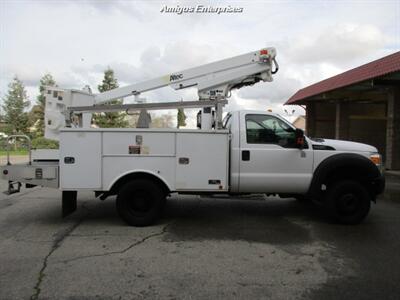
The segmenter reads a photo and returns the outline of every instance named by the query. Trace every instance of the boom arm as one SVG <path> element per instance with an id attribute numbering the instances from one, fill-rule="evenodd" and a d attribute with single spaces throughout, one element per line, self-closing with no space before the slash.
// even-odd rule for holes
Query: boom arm
<path id="1" fill-rule="evenodd" d="M 116 99 L 120 99 L 128 96 L 135 95 L 167 86 L 170 86 L 176 90 L 192 87 L 197 87 L 199 96 L 199 100 L 209 100 L 219 96 L 227 97 L 230 90 L 234 88 L 239 88 L 244 85 L 248 85 L 253 84 L 261 80 L 266 81 L 272 81 L 272 74 L 277 71 L 277 65 L 275 60 L 276 52 L 274 48 L 267 48 L 231 58 L 189 69 L 139 83 L 115 89 L 99 94 L 95 95 L 95 103 L 99 104 Z M 276 65 L 276 71 L 272 70 L 272 65 L 273 61 Z"/>
<path id="2" fill-rule="evenodd" d="M 105 103 L 133 95 L 138 96 L 142 93 L 168 86 L 176 90 L 192 87 L 197 87 L 199 100 L 209 100 L 205 102 L 215 101 L 218 120 L 222 116 L 221 106 L 225 103 L 223 99 L 228 98 L 231 90 L 254 84 L 260 81 L 272 81 L 272 75 L 278 71 L 278 66 L 275 59 L 277 51 L 273 48 L 265 48 L 260 50 L 196 67 L 146 81 L 118 88 L 99 94 L 93 94 L 87 91 L 61 89 L 56 87 L 48 87 L 46 93 L 45 136 L 49 138 L 58 139 L 58 130 L 71 122 L 71 113 L 81 111 L 76 125 L 84 128 L 90 126 L 91 116 L 90 111 L 98 111 L 100 107 L 113 109 L 114 105 L 106 105 Z M 125 105 L 119 105 L 121 111 Z M 275 63 L 275 69 L 272 68 Z"/>

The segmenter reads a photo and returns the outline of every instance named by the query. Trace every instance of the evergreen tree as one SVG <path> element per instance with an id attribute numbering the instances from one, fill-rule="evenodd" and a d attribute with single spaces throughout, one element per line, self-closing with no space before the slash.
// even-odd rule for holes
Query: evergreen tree
<path id="1" fill-rule="evenodd" d="M 128 123 L 125 119 L 125 114 L 118 112 L 104 112 L 100 113 L 93 114 L 93 122 L 98 126 L 102 128 L 120 128 L 127 127 Z M 104 71 L 104 77 L 101 85 L 98 85 L 99 92 L 105 92 L 119 87 L 117 80 L 114 76 L 114 72 L 110 67 Z M 117 104 L 122 104 L 122 100 L 117 99 L 109 102 L 108 104 L 114 105 Z"/>
<path id="2" fill-rule="evenodd" d="M 40 80 L 39 92 L 39 96 L 37 98 L 36 105 L 32 108 L 31 113 L 31 117 L 30 123 L 36 127 L 36 135 L 41 137 L 44 136 L 44 129 L 45 101 L 45 87 L 48 86 L 53 86 L 57 85 L 51 74 L 47 73 Z"/>
<path id="3" fill-rule="evenodd" d="M 152 118 L 151 127 L 154 128 L 170 128 L 174 127 L 174 116 L 169 114 L 163 114 L 163 115 Z"/>
<path id="4" fill-rule="evenodd" d="M 12 82 L 8 86 L 8 91 L 6 95 L 3 99 L 4 104 L 3 106 L 4 116 L 4 120 L 6 123 L 6 132 L 9 134 L 23 134 L 27 133 L 28 129 L 28 114 L 23 110 L 29 106 L 29 102 L 27 96 L 23 83 L 15 76 Z"/>
<path id="5" fill-rule="evenodd" d="M 178 110 L 177 117 L 177 128 L 180 128 L 182 126 L 186 126 L 186 118 L 187 118 L 184 112 L 183 108 L 179 108 Z"/>

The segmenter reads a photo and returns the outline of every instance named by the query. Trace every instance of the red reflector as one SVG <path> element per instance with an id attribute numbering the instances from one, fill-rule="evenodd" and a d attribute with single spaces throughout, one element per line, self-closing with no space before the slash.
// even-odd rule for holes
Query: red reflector
<path id="1" fill-rule="evenodd" d="M 260 50 L 260 55 L 268 55 L 268 50 L 264 49 Z"/>

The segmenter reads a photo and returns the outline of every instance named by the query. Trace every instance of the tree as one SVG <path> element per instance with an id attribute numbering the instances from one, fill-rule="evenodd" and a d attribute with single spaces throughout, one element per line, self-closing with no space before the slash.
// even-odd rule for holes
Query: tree
<path id="1" fill-rule="evenodd" d="M 6 132 L 10 134 L 22 134 L 27 132 L 28 122 L 28 114 L 24 111 L 30 104 L 28 100 L 24 85 L 18 78 L 19 77 L 15 76 L 12 82 L 8 86 L 8 91 L 6 95 L 3 99 L 4 120 L 6 123 Z"/>
<path id="2" fill-rule="evenodd" d="M 45 100 L 45 87 L 48 86 L 53 86 L 57 85 L 51 74 L 47 73 L 40 80 L 39 91 L 39 95 L 37 98 L 36 105 L 32 108 L 31 113 L 31 119 L 30 121 L 32 125 L 36 127 L 36 135 L 41 137 L 44 136 L 44 128 Z"/>
<path id="3" fill-rule="evenodd" d="M 174 119 L 173 115 L 165 114 L 163 114 L 163 115 L 155 117 L 152 118 L 152 120 L 151 124 L 153 128 L 172 128 L 174 125 L 173 119 Z"/>
<path id="4" fill-rule="evenodd" d="M 100 113 L 93 114 L 93 121 L 96 125 L 100 127 L 105 128 L 127 127 L 128 123 L 125 119 L 125 114 L 118 112 L 104 112 Z M 104 77 L 101 85 L 98 85 L 99 92 L 105 92 L 119 87 L 117 80 L 114 76 L 114 72 L 110 67 L 104 71 Z M 122 104 L 122 100 L 116 99 L 107 103 L 113 105 L 118 104 Z"/>
<path id="5" fill-rule="evenodd" d="M 182 126 L 186 126 L 186 118 L 187 118 L 184 112 L 183 108 L 178 108 L 177 119 L 177 128 L 180 128 Z"/>

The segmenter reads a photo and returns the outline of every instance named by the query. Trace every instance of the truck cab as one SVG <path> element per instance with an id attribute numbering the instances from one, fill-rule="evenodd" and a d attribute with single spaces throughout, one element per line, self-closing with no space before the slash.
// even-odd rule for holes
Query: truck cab
<path id="1" fill-rule="evenodd" d="M 306 136 L 278 114 L 262 111 L 248 111 L 244 110 L 226 114 L 224 125 L 229 131 L 231 135 L 230 152 L 230 191 L 234 193 L 256 193 L 277 194 L 283 197 L 308 198 L 316 203 L 328 206 L 335 219 L 345 223 L 356 223 L 365 217 L 368 212 L 371 201 L 375 201 L 377 195 L 383 191 L 384 183 L 383 168 L 380 155 L 375 147 L 360 143 L 319 138 L 315 139 Z M 359 206 L 363 206 L 363 213 L 352 215 L 357 210 Z M 369 200 L 362 202 L 361 197 Z"/>
<path id="2" fill-rule="evenodd" d="M 302 194 L 306 193 L 312 177 L 314 153 L 309 145 L 311 143 L 306 139 L 301 149 L 296 143 L 296 129 L 284 119 L 276 114 L 259 111 L 238 111 L 226 115 L 225 124 L 231 134 L 230 156 L 231 172 L 231 191 L 243 193 L 255 192 L 264 193 L 285 193 Z"/>

